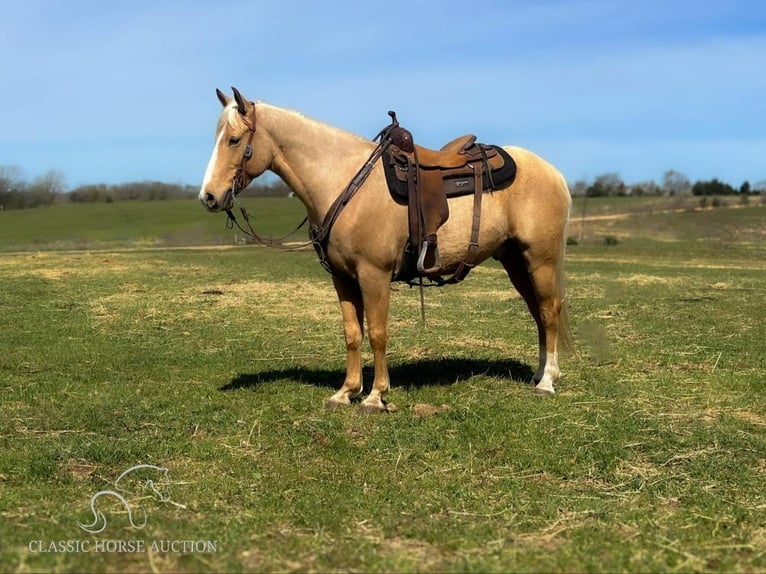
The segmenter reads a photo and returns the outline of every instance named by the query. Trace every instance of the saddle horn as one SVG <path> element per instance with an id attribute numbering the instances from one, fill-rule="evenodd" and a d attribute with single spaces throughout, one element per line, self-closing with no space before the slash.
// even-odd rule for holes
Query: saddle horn
<path id="1" fill-rule="evenodd" d="M 387 132 L 392 144 L 398 147 L 403 151 L 407 153 L 413 153 L 415 148 L 412 135 L 407 129 L 400 127 L 395 111 L 388 111 L 388 114 L 393 122 L 382 131 Z"/>

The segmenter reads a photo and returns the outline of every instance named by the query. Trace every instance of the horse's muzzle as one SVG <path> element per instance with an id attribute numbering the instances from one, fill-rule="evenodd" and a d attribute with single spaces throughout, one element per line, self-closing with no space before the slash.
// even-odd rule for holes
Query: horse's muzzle
<path id="1" fill-rule="evenodd" d="M 233 193 L 230 188 L 225 194 L 221 202 L 210 192 L 202 192 L 199 197 L 203 206 L 211 212 L 217 212 L 230 209 L 233 201 Z"/>

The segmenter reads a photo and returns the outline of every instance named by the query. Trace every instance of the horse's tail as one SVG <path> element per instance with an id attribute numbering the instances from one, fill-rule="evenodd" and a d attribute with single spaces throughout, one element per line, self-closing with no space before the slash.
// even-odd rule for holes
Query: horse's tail
<path id="1" fill-rule="evenodd" d="M 568 237 L 567 232 L 571 208 L 571 194 L 565 179 L 561 175 L 563 190 L 567 196 L 567 211 L 566 218 L 562 227 L 561 244 L 560 242 L 557 270 L 557 276 L 556 281 L 557 297 L 560 302 L 560 306 L 558 324 L 558 341 L 560 350 L 571 351 L 574 349 L 574 343 L 569 323 L 567 292 L 567 282 L 565 268 L 565 255 Z"/>

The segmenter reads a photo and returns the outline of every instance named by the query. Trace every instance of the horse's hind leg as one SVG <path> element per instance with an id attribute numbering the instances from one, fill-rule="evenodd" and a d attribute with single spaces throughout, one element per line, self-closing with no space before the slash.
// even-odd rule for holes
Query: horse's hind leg
<path id="1" fill-rule="evenodd" d="M 558 360 L 560 316 L 563 302 L 560 296 L 561 287 L 558 283 L 560 274 L 557 266 L 564 263 L 556 257 L 535 258 L 529 250 L 523 252 L 517 244 L 509 241 L 499 259 L 514 286 L 524 299 L 538 328 L 539 358 L 538 368 L 533 377 L 537 392 L 544 394 L 551 394 L 555 392 L 554 386 L 560 375 Z"/>
<path id="2" fill-rule="evenodd" d="M 361 347 L 363 339 L 363 318 L 364 310 L 361 291 L 356 283 L 333 275 L 333 281 L 340 303 L 343 319 L 343 323 L 347 354 L 346 365 L 346 376 L 342 388 L 327 401 L 326 406 L 330 410 L 343 406 L 349 405 L 353 399 L 360 395 L 362 391 L 362 362 Z"/>

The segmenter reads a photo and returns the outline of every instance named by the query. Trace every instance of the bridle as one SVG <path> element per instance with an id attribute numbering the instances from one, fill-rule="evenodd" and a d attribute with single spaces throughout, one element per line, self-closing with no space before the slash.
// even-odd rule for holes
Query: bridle
<path id="1" fill-rule="evenodd" d="M 248 119 L 246 115 L 241 114 L 241 119 L 248 129 L 247 142 L 245 146 L 240 166 L 236 170 L 232 183 L 231 192 L 235 198 L 245 187 L 245 179 L 247 175 L 247 165 L 253 154 L 252 143 L 256 129 L 256 108 L 253 103 L 252 112 L 252 124 Z"/>
<path id="2" fill-rule="evenodd" d="M 239 208 L 246 225 L 247 230 L 238 222 L 232 210 L 232 204 L 236 199 L 237 195 L 246 187 L 247 165 L 253 154 L 252 142 L 256 131 L 256 108 L 254 103 L 252 109 L 252 122 L 248 121 L 247 115 L 240 114 L 241 119 L 248 129 L 248 135 L 241 162 L 237 169 L 233 178 L 231 187 L 224 199 L 225 211 L 228 217 L 227 227 L 231 229 L 235 226 L 248 237 L 258 243 L 267 246 L 295 250 L 303 249 L 312 243 L 310 242 L 296 246 L 286 246 L 284 242 L 304 226 L 308 220 L 308 216 L 291 232 L 282 238 L 263 238 L 256 233 L 250 222 L 250 216 L 241 204 Z"/>

